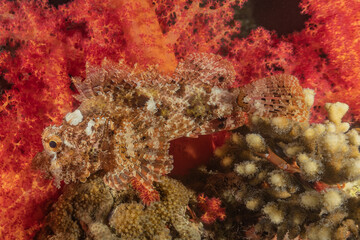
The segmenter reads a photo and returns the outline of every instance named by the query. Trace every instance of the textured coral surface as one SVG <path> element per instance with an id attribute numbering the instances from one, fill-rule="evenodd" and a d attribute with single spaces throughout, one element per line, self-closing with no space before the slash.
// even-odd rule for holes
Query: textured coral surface
<path id="1" fill-rule="evenodd" d="M 52 208 L 50 213 L 46 218 L 46 224 L 43 228 L 37 235 L 35 239 L 79 239 L 83 238 L 90 239 L 161 239 L 200 239 L 201 230 L 202 226 L 201 223 L 191 222 L 189 214 L 186 210 L 187 205 L 196 201 L 194 193 L 186 188 L 179 182 L 173 179 L 163 177 L 161 182 L 155 184 L 155 188 L 159 191 L 161 200 L 146 207 L 142 204 L 131 189 L 124 191 L 113 191 L 103 183 L 102 177 L 98 175 L 94 175 L 85 183 L 73 183 L 67 186 L 63 194 Z"/>
<path id="2" fill-rule="evenodd" d="M 2 95 L 0 105 L 0 186 L 0 239 L 29 239 L 41 227 L 43 218 L 48 209 L 41 206 L 49 204 L 59 195 L 52 183 L 42 179 L 39 173 L 29 170 L 29 164 L 36 153 L 42 150 L 41 133 L 46 126 L 60 123 L 65 114 L 72 111 L 78 104 L 72 97 L 75 92 L 70 77 L 78 76 L 85 78 L 85 63 L 99 64 L 105 57 L 116 62 L 123 59 L 130 64 L 136 63 L 141 68 L 158 63 L 162 72 L 169 73 L 176 67 L 177 61 L 194 52 L 203 52 L 219 54 L 231 61 L 235 68 L 237 85 L 242 85 L 275 73 L 289 73 L 299 78 L 302 86 L 313 88 L 317 94 L 312 115 L 312 121 L 321 121 L 325 116 L 322 106 L 327 102 L 343 101 L 351 107 L 345 119 L 358 122 L 360 109 L 357 99 L 359 88 L 359 46 L 360 31 L 358 26 L 360 3 L 355 0 L 302 0 L 300 7 L 302 12 L 309 15 L 303 29 L 280 36 L 254 23 L 254 19 L 241 19 L 241 9 L 250 6 L 258 6 L 250 1 L 211 1 L 159 0 L 151 2 L 144 0 L 129 1 L 117 0 L 80 0 L 66 1 L 26 0 L 10 1 L 0 1 L 0 91 Z M 178 139 L 172 149 L 173 153 L 183 153 L 178 149 L 186 149 L 182 161 L 201 159 L 204 163 L 218 139 L 211 137 L 202 137 L 203 143 L 186 145 Z M 176 160 L 180 158 L 175 155 L 175 166 L 183 165 Z M 175 169 L 177 173 L 183 172 Z M 282 4 L 277 9 L 282 9 Z"/>

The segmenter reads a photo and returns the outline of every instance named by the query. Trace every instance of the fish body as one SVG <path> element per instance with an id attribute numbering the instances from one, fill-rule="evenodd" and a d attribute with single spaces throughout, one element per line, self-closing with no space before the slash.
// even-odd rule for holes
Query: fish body
<path id="1" fill-rule="evenodd" d="M 174 75 L 170 76 L 163 76 L 154 69 L 143 71 L 130 68 L 123 63 L 115 64 L 105 60 L 101 67 L 87 66 L 86 78 L 83 82 L 78 78 L 72 79 L 79 93 L 74 97 L 82 103 L 76 110 L 66 115 L 61 125 L 47 127 L 42 134 L 42 139 L 44 151 L 37 154 L 33 161 L 35 167 L 53 175 L 58 186 L 61 179 L 67 183 L 78 180 L 85 181 L 91 174 L 100 170 L 104 171 L 104 182 L 111 187 L 118 190 L 122 190 L 127 188 L 132 179 L 136 179 L 144 186 L 151 189 L 153 181 L 160 181 L 161 176 L 167 174 L 172 170 L 173 162 L 172 156 L 168 153 L 169 141 L 183 136 L 190 137 L 211 133 L 222 130 L 229 130 L 242 125 L 245 120 L 237 103 L 238 89 L 229 89 L 235 78 L 235 73 L 231 64 L 220 57 L 210 54 L 196 54 L 179 63 Z"/>
<path id="2" fill-rule="evenodd" d="M 62 180 L 66 183 L 79 180 L 83 182 L 93 173 L 102 170 L 104 174 L 104 183 L 117 190 L 125 190 L 134 179 L 144 187 L 151 190 L 153 181 L 160 181 L 161 176 L 169 173 L 173 167 L 173 158 L 168 152 L 169 141 L 181 137 L 196 137 L 200 135 L 213 133 L 222 130 L 230 130 L 241 126 L 245 123 L 244 112 L 265 117 L 283 116 L 296 120 L 304 120 L 309 114 L 303 109 L 304 97 L 301 87 L 296 78 L 289 75 L 280 75 L 258 80 L 241 88 L 231 89 L 235 78 L 235 72 L 231 63 L 214 54 L 194 54 L 180 62 L 173 76 L 163 76 L 155 69 L 140 71 L 121 63 L 115 64 L 104 59 L 101 67 L 87 66 L 86 77 L 84 81 L 78 78 L 72 79 L 79 93 L 75 97 L 81 104 L 76 110 L 66 115 L 61 126 L 47 126 L 42 135 L 43 151 L 37 154 L 33 160 L 33 166 L 50 174 L 55 178 L 55 183 L 59 186 Z"/>

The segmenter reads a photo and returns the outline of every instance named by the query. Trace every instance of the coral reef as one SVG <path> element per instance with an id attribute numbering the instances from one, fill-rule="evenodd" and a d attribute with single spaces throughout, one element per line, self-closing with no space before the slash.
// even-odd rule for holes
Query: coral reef
<path id="1" fill-rule="evenodd" d="M 162 177 L 162 181 L 154 185 L 160 196 L 160 201 L 152 203 L 148 206 L 143 205 L 133 190 L 119 191 L 112 190 L 103 183 L 101 174 L 97 174 L 90 177 L 86 183 L 71 183 L 65 189 L 63 194 L 55 204 L 46 219 L 46 224 L 34 239 L 112 239 L 201 239 L 202 224 L 191 220 L 187 208 L 195 204 L 196 200 L 194 193 L 186 188 L 179 182 L 173 179 L 166 177 Z"/>
<path id="2" fill-rule="evenodd" d="M 182 179 L 184 185 L 178 181 L 164 176 L 155 181 L 150 192 L 140 179 L 134 177 L 129 183 L 134 187 L 112 190 L 112 185 L 99 179 L 107 176 L 106 168 L 98 170 L 83 183 L 69 185 L 46 219 L 46 224 L 38 234 L 37 239 L 80 239 L 84 237 L 114 239 L 241 239 L 245 238 L 256 239 L 294 239 L 298 237 L 314 240 L 323 239 L 345 240 L 359 237 L 359 213 L 360 201 L 358 197 L 360 181 L 360 134 L 349 123 L 342 120 L 349 109 L 348 105 L 340 102 L 324 104 L 329 119 L 321 123 L 310 123 L 310 110 L 315 100 L 315 92 L 310 89 L 302 89 L 297 79 L 289 75 L 279 75 L 258 80 L 244 87 L 242 91 L 236 91 L 238 104 L 249 116 L 249 123 L 232 131 L 227 143 L 215 151 L 215 157 L 208 169 L 202 168 L 193 174 Z M 82 121 L 82 109 L 67 115 L 64 121 L 76 126 Z M 57 138 L 51 135 L 45 146 L 53 149 L 61 146 Z M 206 112 L 197 111 L 200 117 L 207 116 Z M 80 91 L 81 98 L 90 92 Z M 197 59 L 192 58 L 191 63 L 197 65 Z M 194 100 L 201 106 L 202 101 Z"/>
<path id="3" fill-rule="evenodd" d="M 42 150 L 41 133 L 46 126 L 60 123 L 66 114 L 78 105 L 72 97 L 75 92 L 70 78 L 74 76 L 86 77 L 86 62 L 97 65 L 105 58 L 117 62 L 122 59 L 143 69 L 156 63 L 165 74 L 175 69 L 178 61 L 195 52 L 203 52 L 219 54 L 231 61 L 236 71 L 236 85 L 242 85 L 276 73 L 292 74 L 300 79 L 302 86 L 313 88 L 317 95 L 310 121 L 321 122 L 325 117 L 323 105 L 327 102 L 341 101 L 351 106 L 345 120 L 360 120 L 360 107 L 357 97 L 359 93 L 359 41 L 358 14 L 360 7 L 358 0 L 300 0 L 300 11 L 309 16 L 303 29 L 292 29 L 282 36 L 261 26 L 254 26 L 253 19 L 239 19 L 239 11 L 247 1 L 185 0 L 154 0 L 151 5 L 147 0 L 126 1 L 122 0 L 16 0 L 5 0 L 0 2 L 0 116 L 0 186 L 0 237 L 6 239 L 30 239 L 39 228 L 48 208 L 41 207 L 52 203 L 59 195 L 59 191 L 29 167 L 31 160 L 37 152 Z M 189 168 L 200 162 L 205 163 L 211 154 L 215 144 L 213 136 L 202 136 L 198 140 L 180 139 L 172 142 L 175 164 L 175 173 L 182 173 L 181 168 L 187 163 Z M 252 11 L 257 11 L 256 5 L 245 16 L 252 16 Z M 276 10 L 286 9 L 286 5 L 277 5 Z M 266 8 L 270 15 L 276 15 L 272 8 Z M 226 158 L 222 163 L 229 164 L 230 158 Z"/>

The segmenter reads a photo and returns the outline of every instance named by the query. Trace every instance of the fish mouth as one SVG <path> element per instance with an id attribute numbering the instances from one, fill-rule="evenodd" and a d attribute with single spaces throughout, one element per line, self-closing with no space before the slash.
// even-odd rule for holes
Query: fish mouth
<path id="1" fill-rule="evenodd" d="M 36 170 L 43 172 L 46 176 L 46 177 L 50 177 L 51 175 L 50 171 L 49 173 L 50 167 L 51 156 L 50 156 L 44 151 L 37 153 L 32 160 L 31 165 L 31 169 Z"/>

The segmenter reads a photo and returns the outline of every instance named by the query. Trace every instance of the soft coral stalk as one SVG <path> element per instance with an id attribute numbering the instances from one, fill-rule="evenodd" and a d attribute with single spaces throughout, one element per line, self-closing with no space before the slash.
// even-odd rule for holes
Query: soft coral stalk
<path id="1" fill-rule="evenodd" d="M 141 55 L 141 61 L 147 64 L 158 64 L 159 70 L 166 73 L 172 73 L 176 67 L 177 63 L 175 56 L 172 50 L 166 43 L 154 10 L 152 9 L 150 1 L 144 0 L 131 1 L 117 0 L 113 0 L 114 8 L 122 9 L 124 21 L 124 35 L 127 42 L 127 48 L 132 62 L 139 62 Z"/>
<path id="2" fill-rule="evenodd" d="M 79 26 L 84 25 L 88 38 L 77 40 L 79 45 L 78 50 L 83 51 L 86 55 L 86 62 L 99 64 L 104 57 L 117 61 L 120 57 L 124 58 L 130 63 L 136 63 L 142 66 L 153 65 L 157 64 L 162 71 L 171 73 L 175 68 L 177 63 L 171 48 L 165 44 L 165 40 L 163 36 L 153 8 L 147 0 L 126 1 L 120 0 L 108 0 L 99 2 L 94 0 L 77 0 L 60 7 L 60 8 L 67 20 Z"/>

